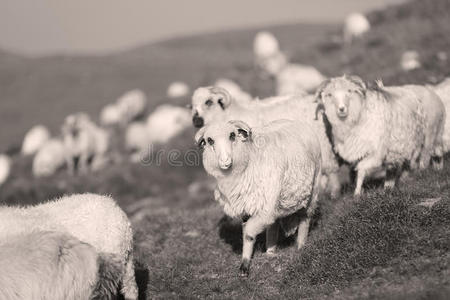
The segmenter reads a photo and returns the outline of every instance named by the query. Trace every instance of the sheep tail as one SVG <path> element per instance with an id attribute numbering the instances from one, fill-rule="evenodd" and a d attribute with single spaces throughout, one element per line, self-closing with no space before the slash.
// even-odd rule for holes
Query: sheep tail
<path id="1" fill-rule="evenodd" d="M 107 253 L 99 253 L 98 260 L 97 259 L 98 267 L 98 273 L 96 286 L 91 296 L 91 300 L 97 300 L 104 299 L 108 300 L 112 299 L 116 299 L 116 295 L 118 294 L 120 283 L 123 275 L 124 269 L 122 261 L 118 255 Z"/>

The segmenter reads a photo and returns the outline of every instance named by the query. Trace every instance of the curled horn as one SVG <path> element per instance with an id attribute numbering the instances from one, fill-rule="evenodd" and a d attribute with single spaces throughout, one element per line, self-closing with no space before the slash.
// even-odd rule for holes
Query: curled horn
<path id="1" fill-rule="evenodd" d="M 320 84 L 316 91 L 315 96 L 315 102 L 320 103 L 322 103 L 322 94 L 325 88 L 331 83 L 331 79 L 326 79 Z"/>
<path id="2" fill-rule="evenodd" d="M 243 121 L 239 120 L 232 120 L 227 123 L 229 123 L 238 129 L 238 134 L 239 134 L 246 140 L 250 138 L 252 134 L 251 129 L 249 125 Z"/>
<path id="3" fill-rule="evenodd" d="M 206 127 L 203 127 L 199 129 L 195 135 L 195 143 L 198 147 L 202 148 L 202 145 L 201 145 L 204 140 L 204 136 L 206 129 Z"/>
<path id="4" fill-rule="evenodd" d="M 233 101 L 232 98 L 231 94 L 225 89 L 221 87 L 215 86 L 211 87 L 210 88 L 211 93 L 219 95 L 222 95 L 222 97 L 218 99 L 218 103 L 221 107 L 223 110 L 229 106 L 232 102 Z"/>
<path id="5" fill-rule="evenodd" d="M 359 87 L 358 91 L 362 94 L 361 95 L 365 97 L 366 95 L 367 88 L 367 84 L 363 81 L 361 77 L 354 75 L 344 75 L 344 79 L 345 79 L 358 86 Z"/>

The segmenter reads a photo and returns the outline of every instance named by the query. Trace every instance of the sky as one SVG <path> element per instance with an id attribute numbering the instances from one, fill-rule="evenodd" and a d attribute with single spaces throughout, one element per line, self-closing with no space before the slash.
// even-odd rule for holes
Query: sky
<path id="1" fill-rule="evenodd" d="M 40 0 L 0 0 L 0 47 L 12 52 L 35 56 L 57 54 L 103 54 L 130 48 L 157 40 L 198 33 L 265 25 L 298 22 L 338 22 L 343 20 L 348 13 L 356 11 L 366 11 L 392 4 L 403 2 L 404 0 L 232 0 L 221 1 L 213 0 Z"/>

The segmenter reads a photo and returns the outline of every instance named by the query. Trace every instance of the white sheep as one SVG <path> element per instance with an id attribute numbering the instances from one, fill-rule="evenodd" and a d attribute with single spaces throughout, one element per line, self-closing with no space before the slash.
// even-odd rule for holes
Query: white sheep
<path id="1" fill-rule="evenodd" d="M 216 80 L 214 84 L 214 86 L 220 87 L 226 89 L 232 96 L 237 101 L 243 103 L 251 102 L 251 101 L 255 100 L 250 94 L 242 90 L 240 86 L 232 80 L 224 78 L 219 78 L 221 79 Z"/>
<path id="2" fill-rule="evenodd" d="M 147 98 L 144 92 L 138 89 L 134 89 L 127 92 L 117 99 L 116 104 L 120 112 L 122 119 L 122 123 L 126 124 L 143 115 L 145 112 L 147 105 Z"/>
<path id="3" fill-rule="evenodd" d="M 106 155 L 109 148 L 109 136 L 108 132 L 100 128 L 94 123 L 90 119 L 88 115 L 84 113 L 78 113 L 67 116 L 62 127 L 62 131 L 64 142 L 67 166 L 69 174 L 73 174 L 77 163 L 78 163 L 78 168 L 81 173 L 87 173 L 89 160 L 92 158 L 91 169 L 95 171 L 103 167 L 106 161 Z"/>
<path id="4" fill-rule="evenodd" d="M 11 171 L 11 167 L 12 163 L 10 157 L 4 154 L 0 154 L 0 186 L 4 184 L 9 177 Z"/>
<path id="5" fill-rule="evenodd" d="M 254 39 L 253 48 L 254 54 L 256 58 L 265 58 L 273 55 L 280 51 L 278 39 L 277 41 L 276 37 L 271 33 L 266 31 L 262 31 L 257 33 Z"/>
<path id="6" fill-rule="evenodd" d="M 410 71 L 421 67 L 421 65 L 418 52 L 413 50 L 410 50 L 403 53 L 401 59 L 401 64 L 400 62 L 401 68 L 405 71 Z"/>
<path id="7" fill-rule="evenodd" d="M 151 144 L 165 144 L 188 127 L 191 121 L 189 110 L 185 108 L 172 105 L 164 104 L 157 107 L 154 111 L 147 119 L 146 124 Z"/>
<path id="8" fill-rule="evenodd" d="M 450 112 L 450 78 L 447 78 L 439 84 L 432 88 L 434 89 L 434 90 L 439 96 L 443 102 L 447 113 L 443 138 L 444 148 L 444 152 L 449 152 L 450 150 L 450 118 L 449 120 Z"/>
<path id="9" fill-rule="evenodd" d="M 53 138 L 43 145 L 39 150 L 35 156 L 33 160 L 32 167 L 32 172 L 35 177 L 40 177 L 53 175 L 57 170 L 63 166 L 66 160 L 65 152 L 65 148 L 63 143 L 60 139 Z"/>
<path id="10" fill-rule="evenodd" d="M 51 136 L 49 130 L 45 126 L 41 125 L 36 125 L 29 130 L 26 134 L 23 141 L 21 151 L 23 155 L 32 155 L 36 153 L 40 148 L 43 145 L 49 140 Z"/>
<path id="11" fill-rule="evenodd" d="M 122 275 L 120 261 L 112 255 L 99 253 L 90 245 L 85 243 L 66 233 L 51 231 L 35 231 L 16 235 L 0 241 L 0 291 L 0 299 L 18 300 L 23 299 L 42 299 L 67 300 L 90 299 L 113 299 L 117 293 Z"/>
<path id="12" fill-rule="evenodd" d="M 205 170 L 217 180 L 216 199 L 223 207 L 226 214 L 231 217 L 238 217 L 244 219 L 242 261 L 240 269 L 242 275 L 248 275 L 253 248 L 257 235 L 266 229 L 266 246 L 268 255 L 275 253 L 278 237 L 278 224 L 282 227 L 287 235 L 292 235 L 298 227 L 297 245 L 299 249 L 305 244 L 309 227 L 310 219 L 316 207 L 319 192 L 321 168 L 321 156 L 320 145 L 312 129 L 296 121 L 278 120 L 261 127 L 250 128 L 247 124 L 241 121 L 215 122 L 200 129 L 195 136 L 196 143 L 203 149 L 203 163 Z"/>
<path id="13" fill-rule="evenodd" d="M 359 13 L 352 13 L 346 17 L 343 30 L 344 40 L 345 42 L 350 43 L 355 39 L 360 37 L 370 30 L 370 24 L 367 18 L 363 14 Z"/>
<path id="14" fill-rule="evenodd" d="M 123 122 L 123 118 L 121 110 L 117 104 L 108 104 L 101 110 L 100 117 L 100 123 L 101 125 L 106 127 L 119 125 Z"/>
<path id="15" fill-rule="evenodd" d="M 332 126 L 332 133 L 335 151 L 345 160 L 350 163 L 356 165 L 357 177 L 355 195 L 361 195 L 362 185 L 366 177 L 376 173 L 389 171 L 385 180 L 385 187 L 391 187 L 395 185 L 401 174 L 405 164 L 409 164 L 414 170 L 417 166 L 417 161 L 423 146 L 425 138 L 424 131 L 426 121 L 423 107 L 419 98 L 412 90 L 404 88 L 399 88 L 394 92 L 389 92 L 378 86 L 370 88 L 357 76 L 344 76 L 326 80 L 317 91 L 316 96 Z"/>
<path id="16" fill-rule="evenodd" d="M 296 64 L 288 64 L 276 74 L 277 90 L 277 95 L 301 94 L 305 95 L 309 92 L 315 92 L 316 88 L 327 78 L 322 74 L 315 68 L 311 66 Z"/>
<path id="17" fill-rule="evenodd" d="M 328 137 L 325 125 L 322 119 L 322 115 L 319 119 L 315 118 L 317 106 L 314 96 L 304 96 L 300 95 L 282 96 L 274 97 L 258 101 L 254 101 L 247 105 L 243 105 L 234 100 L 232 96 L 224 89 L 216 87 L 201 87 L 194 92 L 192 100 L 192 113 L 194 126 L 199 128 L 216 120 L 241 120 L 252 126 L 261 126 L 268 122 L 280 119 L 299 120 L 309 125 L 318 137 L 321 147 L 322 159 L 323 185 L 328 187 L 329 191 L 333 197 L 337 196 L 340 192 L 341 184 L 339 178 L 339 166 Z"/>
<path id="18" fill-rule="evenodd" d="M 186 83 L 178 81 L 175 81 L 168 86 L 166 94 L 168 98 L 172 98 L 170 99 L 185 97 L 189 94 L 190 89 L 188 85 Z"/>
<path id="19" fill-rule="evenodd" d="M 126 129 L 125 136 L 125 146 L 127 151 L 131 153 L 130 160 L 135 163 L 139 162 L 144 154 L 150 149 L 151 143 L 149 132 L 148 128 L 145 122 L 134 122 L 129 125 Z"/>
<path id="20" fill-rule="evenodd" d="M 117 256 L 120 260 L 120 269 L 123 275 L 121 279 L 121 291 L 126 299 L 137 299 L 137 288 L 134 274 L 133 255 L 133 235 L 130 223 L 125 213 L 120 209 L 112 198 L 93 194 L 81 194 L 77 195 L 66 196 L 54 201 L 28 207 L 14 207 L 0 206 L 0 241 L 8 241 L 12 236 L 29 233 L 33 231 L 56 231 L 70 234 L 80 240 L 93 246 L 97 252 L 109 253 Z"/>

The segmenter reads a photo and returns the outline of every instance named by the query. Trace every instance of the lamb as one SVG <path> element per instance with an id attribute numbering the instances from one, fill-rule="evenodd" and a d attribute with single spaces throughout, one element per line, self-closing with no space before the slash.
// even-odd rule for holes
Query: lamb
<path id="1" fill-rule="evenodd" d="M 44 177 L 52 175 L 65 164 L 65 148 L 63 142 L 58 139 L 54 138 L 50 140 L 43 146 L 41 148 L 35 156 L 33 160 L 32 167 L 32 172 L 35 177 Z"/>
<path id="2" fill-rule="evenodd" d="M 360 195 L 362 191 L 362 185 L 366 177 L 376 173 L 389 171 L 386 176 L 385 187 L 393 187 L 399 178 L 405 165 L 409 164 L 412 169 L 417 168 L 417 160 L 422 150 L 425 138 L 425 127 L 426 122 L 424 109 L 419 98 L 415 92 L 407 88 L 398 88 L 394 91 L 387 91 L 378 86 L 369 88 L 363 80 L 356 76 L 344 76 L 326 80 L 317 91 L 316 97 L 332 127 L 332 135 L 334 142 L 334 149 L 344 160 L 356 166 L 357 174 L 357 180 L 354 195 Z"/>
<path id="3" fill-rule="evenodd" d="M 81 241 L 92 245 L 98 253 L 107 253 L 117 256 L 120 260 L 120 270 L 123 275 L 120 279 L 122 293 L 126 299 L 137 299 L 137 288 L 134 275 L 133 254 L 133 237 L 131 225 L 125 213 L 120 209 L 112 198 L 93 194 L 81 194 L 77 195 L 66 196 L 56 200 L 30 207 L 14 207 L 0 206 L 0 241 L 6 241 L 20 234 L 25 234 L 35 231 L 56 231 L 72 235 Z"/>
<path id="4" fill-rule="evenodd" d="M 199 128 L 210 123 L 215 120 L 233 120 L 238 119 L 247 123 L 251 126 L 261 126 L 268 122 L 280 119 L 300 120 L 309 125 L 318 137 L 321 146 L 322 160 L 322 176 L 323 186 L 327 186 L 332 197 L 339 196 L 341 185 L 339 178 L 339 165 L 328 138 L 325 125 L 321 117 L 316 121 L 315 114 L 317 106 L 315 102 L 314 96 L 305 96 L 297 95 L 273 97 L 259 101 L 254 101 L 247 105 L 243 105 L 237 102 L 226 90 L 216 87 L 202 87 L 195 90 L 192 100 L 192 113 L 194 126 Z"/>
<path id="5" fill-rule="evenodd" d="M 69 174 L 74 174 L 76 165 L 78 162 L 78 168 L 81 173 L 86 173 L 88 169 L 89 160 L 92 159 L 91 168 L 94 171 L 100 169 L 105 163 L 106 159 L 106 155 L 109 149 L 109 136 L 108 132 L 100 128 L 94 123 L 90 119 L 88 115 L 84 113 L 77 113 L 67 116 L 62 127 L 62 128 L 66 157 L 66 161 Z"/>
<path id="6" fill-rule="evenodd" d="M 448 118 L 450 115 L 450 78 L 447 78 L 442 82 L 434 87 L 433 88 L 436 94 L 440 97 L 444 104 L 446 112 L 447 112 L 444 132 L 443 136 L 444 150 L 445 153 L 450 151 L 450 121 Z"/>
<path id="7" fill-rule="evenodd" d="M 0 154 L 0 186 L 4 184 L 8 178 L 10 174 L 11 170 L 11 167 L 12 163 L 10 157 L 4 154 Z"/>
<path id="8" fill-rule="evenodd" d="M 360 37 L 370 30 L 370 24 L 367 18 L 363 14 L 359 13 L 352 13 L 346 17 L 344 26 L 343 30 L 344 40 L 346 43 L 350 43 L 356 39 Z"/>
<path id="9" fill-rule="evenodd" d="M 26 134 L 23 141 L 21 151 L 23 155 L 33 155 L 38 152 L 39 149 L 49 140 L 51 136 L 49 130 L 45 126 L 41 125 L 36 125 L 29 130 Z"/>
<path id="10" fill-rule="evenodd" d="M 124 94 L 117 100 L 116 104 L 121 114 L 122 121 L 125 125 L 130 122 L 143 115 L 147 106 L 147 100 L 146 96 L 144 92 L 138 89 L 134 89 L 129 91 Z"/>
<path id="11" fill-rule="evenodd" d="M 44 299 L 67 300 L 90 299 L 113 299 L 118 290 L 121 274 L 120 260 L 113 255 L 102 253 L 97 253 L 94 247 L 81 241 L 66 233 L 51 231 L 34 231 L 9 237 L 5 240 L 0 241 L 0 267 L 2 271 L 0 275 L 0 298 L 12 300 L 27 299 Z"/>
<path id="12" fill-rule="evenodd" d="M 167 90 L 166 94 L 168 98 L 174 99 L 177 98 L 186 97 L 189 93 L 190 90 L 188 85 L 186 83 L 178 81 L 174 81 L 176 82 L 171 83 L 167 89 Z"/>
<path id="13" fill-rule="evenodd" d="M 214 177 L 218 183 L 214 198 L 223 206 L 226 215 L 243 219 L 243 243 L 242 262 L 240 268 L 241 275 L 248 276 L 253 248 L 257 235 L 266 229 L 266 246 L 268 254 L 275 254 L 277 241 L 278 225 L 282 227 L 287 235 L 292 235 L 298 227 L 296 243 L 298 250 L 305 244 L 309 227 L 310 219 L 316 207 L 320 185 L 321 163 L 320 144 L 312 129 L 298 121 L 278 120 L 264 126 L 251 128 L 243 121 L 214 122 L 200 129 L 195 136 L 196 143 L 203 149 L 203 164 L 206 172 Z"/>

